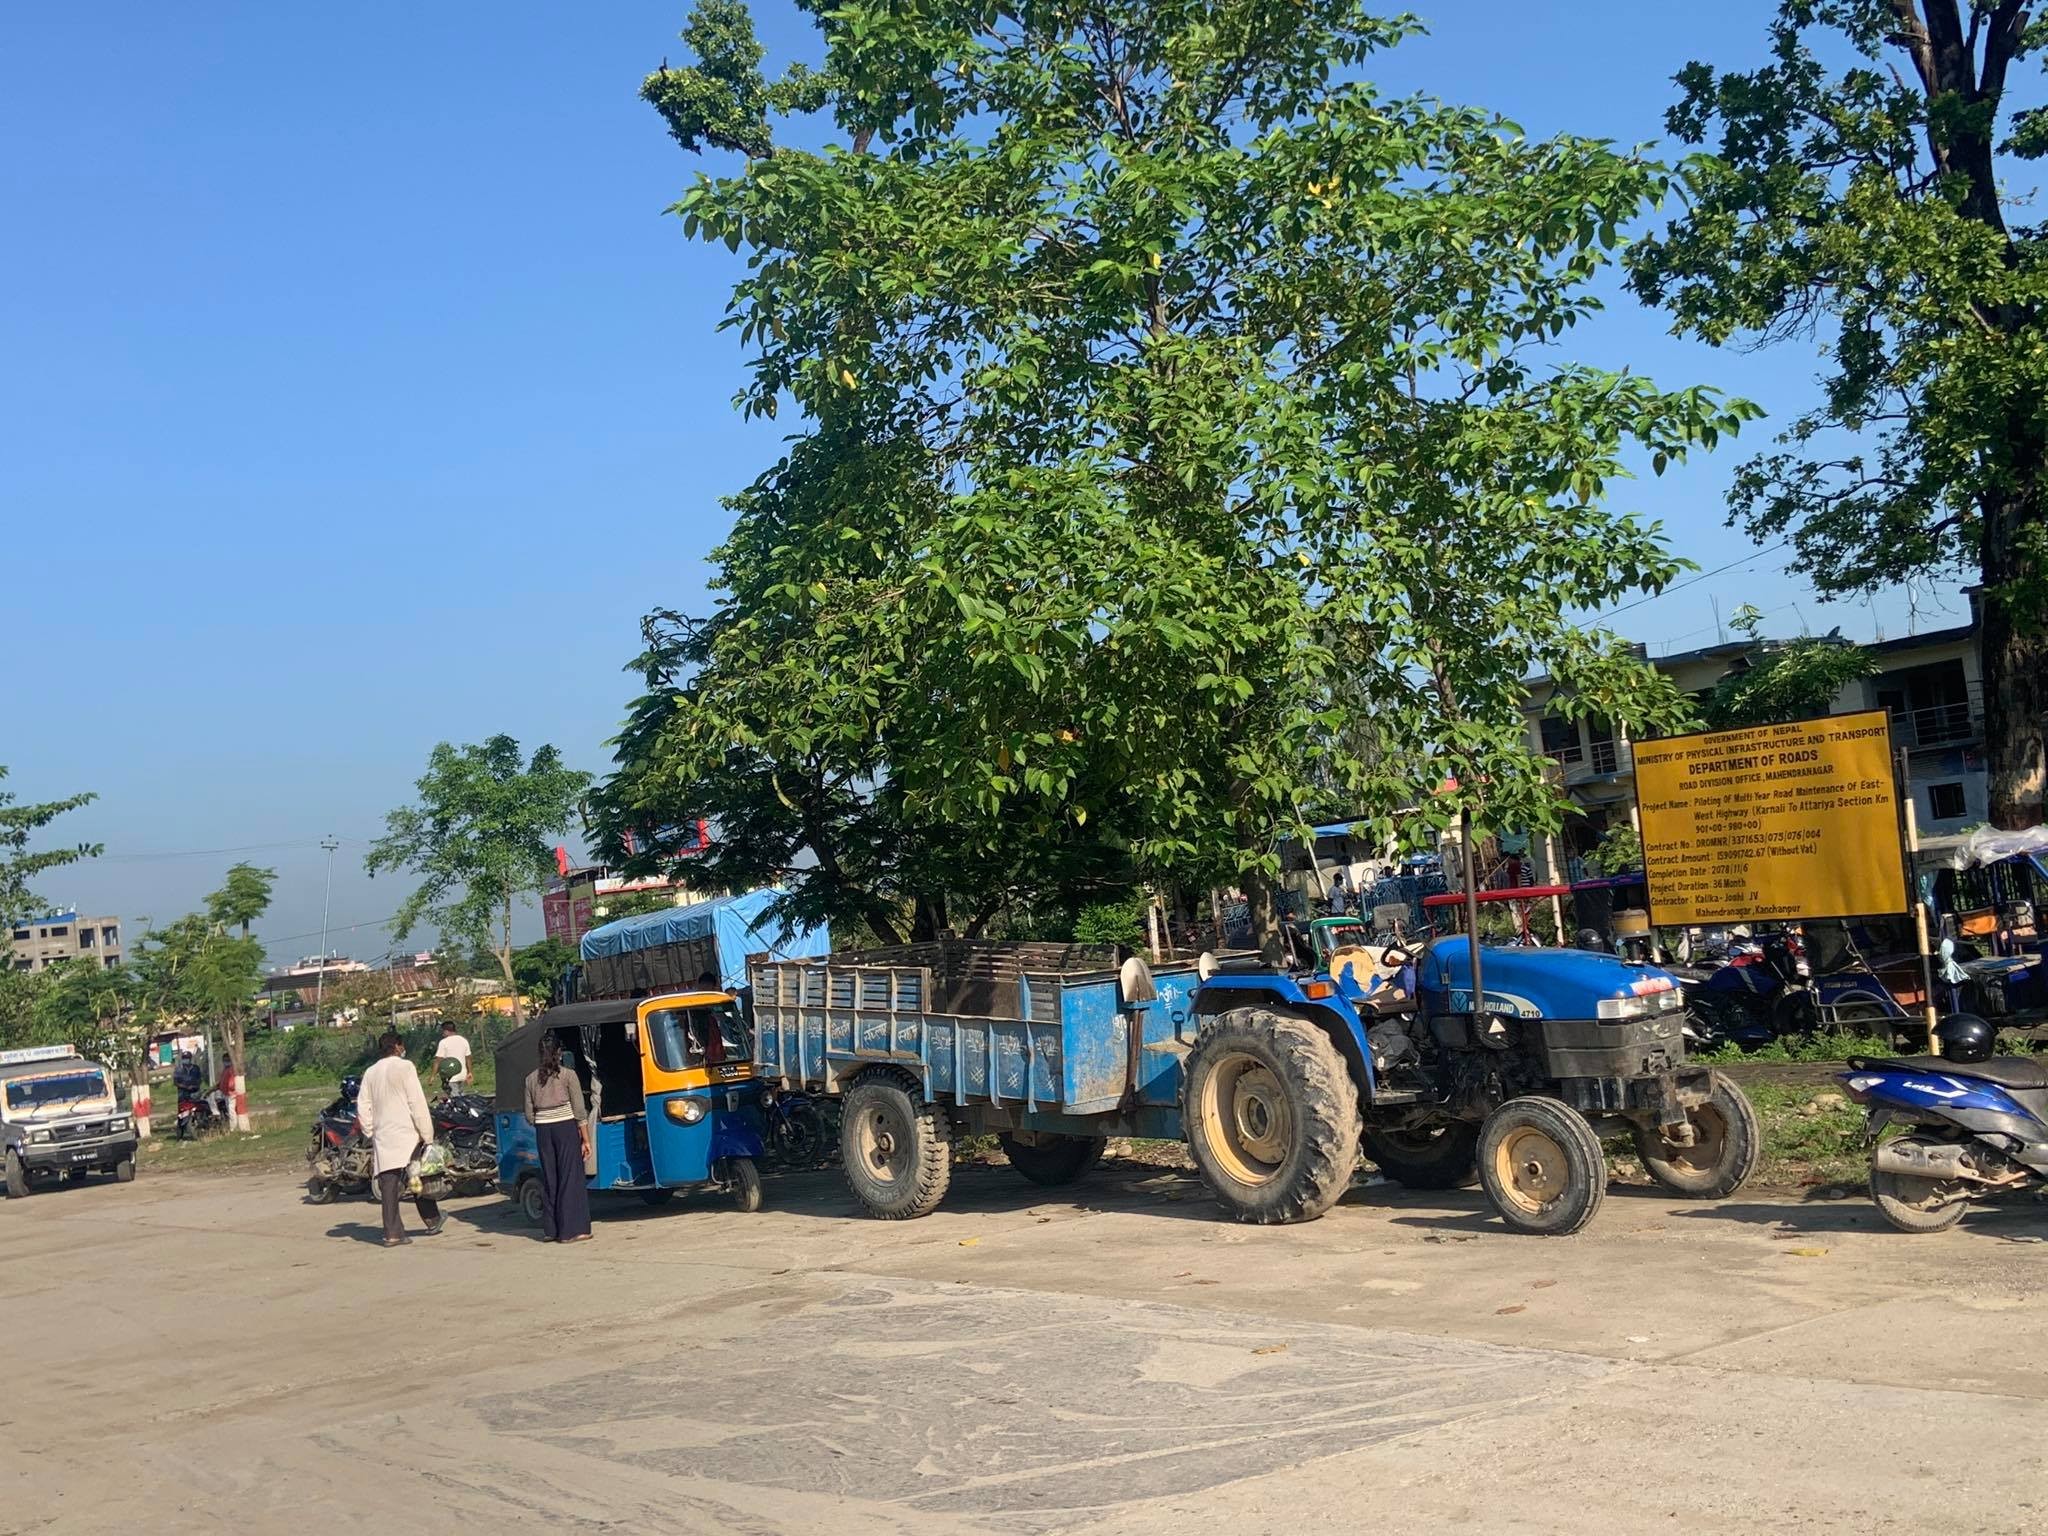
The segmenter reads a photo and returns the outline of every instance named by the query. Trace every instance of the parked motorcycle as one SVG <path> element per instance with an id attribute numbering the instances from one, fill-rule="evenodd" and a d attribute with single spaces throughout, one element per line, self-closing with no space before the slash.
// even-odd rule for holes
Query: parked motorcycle
<path id="1" fill-rule="evenodd" d="M 216 1106 L 210 1091 L 203 1087 L 191 1089 L 180 1087 L 174 1137 L 179 1140 L 194 1140 L 217 1131 L 224 1131 L 230 1127 L 231 1119 Z"/>
<path id="2" fill-rule="evenodd" d="M 1912 1019 L 1850 947 L 1846 952 L 1850 964 L 1811 976 L 1789 934 L 1763 935 L 1755 946 L 1732 946 L 1725 964 L 1706 971 L 1698 982 L 1684 978 L 1691 1022 L 1705 1049 L 1728 1043 L 1752 1050 L 1778 1039 L 1816 1034 L 1894 1035 Z"/>
<path id="3" fill-rule="evenodd" d="M 373 1161 L 371 1145 L 361 1136 L 357 1123 L 356 1099 L 361 1079 L 352 1075 L 341 1078 L 339 1096 L 320 1112 L 312 1127 L 312 1139 L 308 1154 L 308 1197 L 316 1204 L 332 1203 L 338 1196 L 368 1194 L 373 1190 Z"/>
<path id="4" fill-rule="evenodd" d="M 452 1191 L 459 1195 L 487 1193 L 496 1187 L 498 1176 L 498 1145 L 493 1101 L 478 1094 L 452 1091 L 452 1080 L 458 1067 L 455 1061 L 444 1059 L 440 1068 L 445 1091 L 429 1105 L 438 1141 L 446 1148 L 445 1173 Z"/>
<path id="5" fill-rule="evenodd" d="M 1870 1189 L 1875 1204 L 1891 1225 L 1908 1232 L 1939 1232 L 1957 1223 L 1972 1199 L 2048 1182 L 2048 1064 L 2037 1058 L 1992 1056 L 1995 1029 L 1981 1017 L 1955 1013 L 1935 1026 L 1943 1055 L 1900 1058 L 1852 1058 L 1840 1079 L 1849 1098 L 1868 1108 L 1872 1150 Z"/>
<path id="6" fill-rule="evenodd" d="M 820 1102 L 805 1093 L 765 1091 L 762 1096 L 763 1139 L 768 1156 L 785 1167 L 797 1170 L 822 1166 L 839 1143 L 837 1133 Z"/>

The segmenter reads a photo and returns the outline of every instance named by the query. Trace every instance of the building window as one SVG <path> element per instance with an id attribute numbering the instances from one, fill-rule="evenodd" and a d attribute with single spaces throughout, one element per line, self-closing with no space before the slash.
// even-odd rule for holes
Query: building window
<path id="1" fill-rule="evenodd" d="M 27 941 L 33 936 L 30 928 L 23 927 L 15 929 L 12 936 L 15 942 Z"/>
<path id="2" fill-rule="evenodd" d="M 120 959 L 119 955 L 109 954 L 104 956 L 103 960 L 103 964 L 105 968 L 110 970 L 118 967 L 120 963 Z"/>
<path id="3" fill-rule="evenodd" d="M 1576 722 L 1555 716 L 1546 716 L 1541 719 L 1540 726 L 1543 750 L 1546 754 L 1557 758 L 1566 763 L 1576 763 L 1582 759 L 1583 754 Z"/>
<path id="4" fill-rule="evenodd" d="M 94 930 L 88 926 L 81 926 L 79 931 L 78 942 L 80 948 L 91 948 L 94 944 Z"/>
<path id="5" fill-rule="evenodd" d="M 1960 818 L 1967 814 L 1964 786 L 1961 782 L 1929 784 L 1928 790 L 1931 816 L 1938 821 Z"/>
<path id="6" fill-rule="evenodd" d="M 101 928 L 101 939 L 103 946 L 112 947 L 118 944 L 119 938 L 119 932 L 118 927 L 109 925 Z"/>
<path id="7" fill-rule="evenodd" d="M 68 924 L 48 929 L 44 936 L 53 939 L 62 939 L 68 937 L 70 930 Z"/>
<path id="8" fill-rule="evenodd" d="M 29 958 L 17 958 L 14 963 L 14 970 L 18 972 L 32 971 L 35 962 Z"/>

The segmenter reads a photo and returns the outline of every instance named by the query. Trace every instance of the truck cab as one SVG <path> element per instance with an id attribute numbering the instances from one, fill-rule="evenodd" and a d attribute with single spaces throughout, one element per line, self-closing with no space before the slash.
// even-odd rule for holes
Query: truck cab
<path id="1" fill-rule="evenodd" d="M 6 1190 L 10 1198 L 22 1198 L 38 1187 L 93 1173 L 108 1174 L 125 1183 L 134 1177 L 138 1140 L 132 1116 L 121 1107 L 112 1076 L 104 1065 L 82 1057 L 70 1045 L 57 1045 L 0 1052 L 0 1158 L 4 1158 Z"/>

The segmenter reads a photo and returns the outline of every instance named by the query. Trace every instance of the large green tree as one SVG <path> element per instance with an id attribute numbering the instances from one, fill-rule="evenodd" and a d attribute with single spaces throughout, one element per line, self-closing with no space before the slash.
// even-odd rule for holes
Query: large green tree
<path id="1" fill-rule="evenodd" d="M 1243 878 L 1263 911 L 1281 833 L 1333 810 L 1414 838 L 1471 805 L 1494 825 L 1553 826 L 1560 807 L 1521 731 L 1522 680 L 1533 670 L 1558 678 L 1564 705 L 1645 729 L 1680 717 L 1668 683 L 1569 614 L 1666 581 L 1678 567 L 1654 529 L 1606 505 L 1629 453 L 1664 466 L 1737 426 L 1748 408 L 1559 360 L 1553 343 L 1597 305 L 1590 284 L 1666 180 L 1656 165 L 1584 138 L 1535 141 L 1488 112 L 1381 95 L 1358 76 L 1413 27 L 1342 0 L 1099 0 L 1063 5 L 858 0 L 820 15 L 825 67 L 768 80 L 743 6 L 709 0 L 686 33 L 695 62 L 648 77 L 643 90 L 682 145 L 743 156 L 735 174 L 701 178 L 676 206 L 689 230 L 747 252 L 729 320 L 753 351 L 745 410 L 802 417 L 790 455 L 743 498 L 722 570 L 726 592 L 666 741 L 675 782 L 707 790 L 737 768 L 803 802 L 784 777 L 806 746 L 825 749 L 816 785 L 879 810 L 878 840 L 902 826 L 956 828 L 956 858 L 1002 865 L 1021 826 L 1047 837 L 1101 826 L 1147 877 Z M 827 108 L 851 146 L 811 152 L 778 141 L 779 113 Z M 748 707 L 764 683 L 787 730 Z"/>
<path id="2" fill-rule="evenodd" d="M 1797 562 L 1825 593 L 1849 593 L 1939 573 L 1966 572 L 1983 585 L 1981 634 L 1992 822 L 2013 829 L 2042 820 L 2044 715 L 2048 710 L 2048 247 L 2030 212 L 2032 162 L 2048 151 L 2038 72 L 2018 77 L 2048 34 L 2022 0 L 1784 0 L 1768 32 L 1768 63 L 1737 72 L 1693 62 L 1677 78 L 1684 95 L 1667 117 L 1674 135 L 1712 150 L 1690 163 L 1688 207 L 1673 227 L 1634 251 L 1636 291 L 1671 308 L 1679 328 L 1710 339 L 1821 340 L 1828 365 L 1820 404 L 1789 427 L 1781 448 L 1744 466 L 1733 489 L 1731 519 L 1759 538 L 1790 536 Z"/>
<path id="3" fill-rule="evenodd" d="M 1868 677 L 1876 668 L 1869 652 L 1836 636 L 1804 636 L 1787 642 L 1765 643 L 1758 639 L 1763 614 L 1746 604 L 1731 617 L 1730 625 L 1752 643 L 1753 649 L 1738 668 L 1721 679 L 1702 702 L 1701 713 L 1706 727 L 1716 730 L 1787 722 L 1829 713 L 1837 696 L 1848 684 Z"/>
<path id="4" fill-rule="evenodd" d="M 501 733 L 478 745 L 437 744 L 417 785 L 419 803 L 389 811 L 385 831 L 365 860 L 368 872 L 405 871 L 419 878 L 393 920 L 393 938 L 401 941 L 422 922 L 431 923 L 443 937 L 489 950 L 515 1003 L 515 1021 L 525 1018 L 513 967 L 512 925 L 516 904 L 543 889 L 554 873 L 552 841 L 570 831 L 591 780 L 588 774 L 565 766 L 557 749 L 544 744 L 523 760 L 518 741 Z"/>
<path id="5" fill-rule="evenodd" d="M 47 909 L 28 883 L 44 872 L 97 856 L 102 850 L 99 844 L 82 843 L 67 847 L 29 852 L 32 837 L 61 815 L 91 803 L 97 797 L 89 791 L 52 802 L 21 804 L 12 793 L 0 788 L 0 924 L 9 925 Z M 7 777 L 7 767 L 0 764 L 0 781 Z"/>

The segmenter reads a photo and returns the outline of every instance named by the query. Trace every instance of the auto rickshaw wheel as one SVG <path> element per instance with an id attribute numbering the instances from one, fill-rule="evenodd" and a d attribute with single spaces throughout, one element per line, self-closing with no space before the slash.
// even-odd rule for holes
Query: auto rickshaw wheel
<path id="1" fill-rule="evenodd" d="M 652 1208 L 667 1206 L 675 1196 L 674 1188 L 644 1188 L 636 1192 L 639 1199 L 643 1204 Z"/>
<path id="2" fill-rule="evenodd" d="M 544 1213 L 544 1201 L 541 1183 L 538 1175 L 530 1175 L 520 1181 L 515 1194 L 515 1199 L 523 1216 L 531 1226 L 538 1228 L 542 1225 Z"/>
<path id="3" fill-rule="evenodd" d="M 872 1216 L 887 1220 L 913 1219 L 929 1213 L 942 1201 L 951 1178 L 951 1128 L 940 1109 L 920 1101 L 906 1081 L 891 1071 L 863 1076 L 848 1089 L 844 1099 L 841 1127 L 842 1164 L 851 1193 Z"/>
<path id="4" fill-rule="evenodd" d="M 761 1209 L 763 1203 L 762 1180 L 757 1166 L 751 1157 L 740 1156 L 729 1159 L 727 1170 L 730 1189 L 736 1208 L 745 1213 L 755 1213 Z"/>

